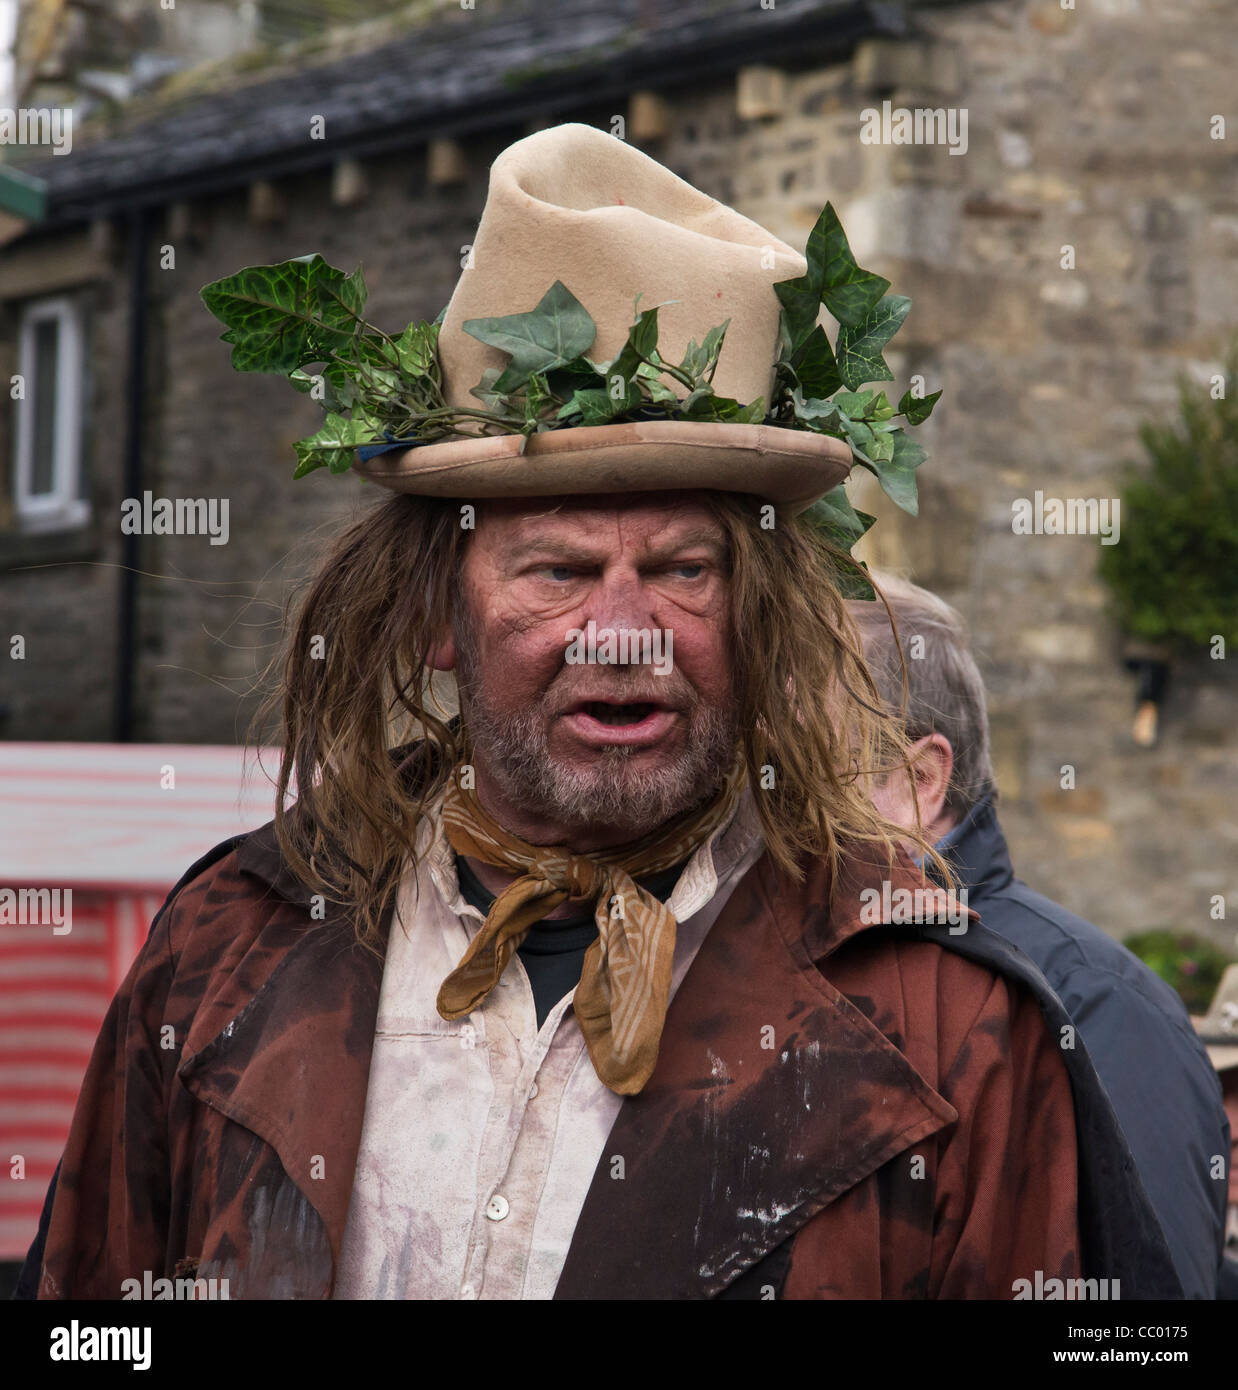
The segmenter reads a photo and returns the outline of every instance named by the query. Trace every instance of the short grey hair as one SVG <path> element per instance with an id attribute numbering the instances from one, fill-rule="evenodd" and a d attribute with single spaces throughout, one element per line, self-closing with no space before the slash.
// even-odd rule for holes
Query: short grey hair
<path id="1" fill-rule="evenodd" d="M 953 771 L 944 804 L 961 820 L 980 800 L 998 796 L 990 756 L 989 731 L 983 681 L 969 647 L 966 627 L 959 613 L 937 596 L 907 580 L 873 571 L 870 576 L 892 610 L 906 662 L 907 704 L 903 704 L 903 670 L 887 610 L 881 601 L 849 601 L 848 609 L 858 627 L 869 669 L 882 700 L 895 715 L 903 717 L 909 742 L 937 732 L 948 739 L 953 751 Z"/>

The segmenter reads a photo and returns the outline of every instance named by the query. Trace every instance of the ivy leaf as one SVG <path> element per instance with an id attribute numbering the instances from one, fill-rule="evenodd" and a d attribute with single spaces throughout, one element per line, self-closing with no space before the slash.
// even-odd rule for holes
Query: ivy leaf
<path id="1" fill-rule="evenodd" d="M 854 509 L 841 483 L 803 513 L 804 520 L 818 530 L 840 550 L 849 555 L 853 547 L 874 524 L 875 517 Z M 877 596 L 866 576 L 866 567 L 852 557 L 853 570 L 840 566 L 837 581 L 842 596 L 847 599 L 872 600 Z"/>
<path id="2" fill-rule="evenodd" d="M 759 397 L 746 406 L 733 399 L 718 396 L 708 387 L 702 387 L 685 398 L 681 412 L 683 419 L 758 424 L 763 421 L 766 413 L 764 396 Z"/>
<path id="3" fill-rule="evenodd" d="M 866 382 L 892 380 L 893 375 L 882 357 L 882 350 L 901 325 L 911 306 L 911 300 L 905 296 L 888 295 L 858 324 L 840 327 L 836 348 L 837 362 L 844 384 L 854 391 Z"/>
<path id="4" fill-rule="evenodd" d="M 594 425 L 604 423 L 610 418 L 610 398 L 606 391 L 596 388 L 579 389 L 569 398 L 557 413 L 556 419 L 566 420 L 579 415 L 581 425 Z"/>
<path id="5" fill-rule="evenodd" d="M 841 427 L 841 415 L 834 401 L 815 398 L 805 398 L 797 386 L 791 394 L 795 414 L 799 420 L 822 433 L 831 433 Z"/>
<path id="6" fill-rule="evenodd" d="M 909 424 L 917 425 L 928 419 L 932 412 L 934 406 L 942 394 L 941 389 L 925 397 L 915 397 L 909 389 L 902 397 L 899 404 L 898 411 L 905 416 Z"/>
<path id="7" fill-rule="evenodd" d="M 353 382 L 338 362 L 324 363 L 320 371 L 311 373 L 298 368 L 288 374 L 288 379 L 295 389 L 314 398 L 329 412 L 337 412 L 350 408 L 357 400 L 357 392 Z"/>
<path id="8" fill-rule="evenodd" d="M 558 368 L 552 369 L 544 374 L 552 391 L 561 398 L 570 396 L 575 390 L 589 388 L 603 389 L 604 383 L 604 373 L 587 356 L 581 355 Z"/>
<path id="9" fill-rule="evenodd" d="M 894 445 L 894 438 L 892 434 L 874 429 L 872 439 L 866 449 L 875 464 L 887 463 L 893 461 Z"/>
<path id="10" fill-rule="evenodd" d="M 865 420 L 876 394 L 874 391 L 858 392 L 839 391 L 832 398 L 832 403 L 839 409 L 854 419 Z"/>
<path id="11" fill-rule="evenodd" d="M 610 402 L 611 418 L 616 417 L 626 412 L 638 409 L 643 403 L 644 399 L 639 382 L 635 375 L 631 378 L 627 378 L 614 371 L 608 377 L 604 391 Z"/>
<path id="12" fill-rule="evenodd" d="M 293 478 L 299 478 L 325 465 L 334 473 L 346 472 L 351 466 L 355 449 L 360 445 L 384 442 L 385 437 L 381 421 L 367 411 L 357 410 L 349 420 L 334 412 L 328 414 L 323 426 L 314 434 L 294 444 L 298 462 Z"/>
<path id="13" fill-rule="evenodd" d="M 918 514 L 918 498 L 916 470 L 926 457 L 926 452 L 919 444 L 913 441 L 900 429 L 888 436 L 892 441 L 892 458 L 888 461 L 879 462 L 874 471 L 883 490 L 891 500 L 903 510 L 914 516 Z"/>
<path id="14" fill-rule="evenodd" d="M 789 365 L 793 349 L 793 345 L 786 310 L 780 308 L 776 363 L 780 365 Z"/>
<path id="15" fill-rule="evenodd" d="M 809 240 L 809 250 L 819 258 L 823 285 L 822 298 L 827 309 L 841 325 L 855 325 L 866 317 L 890 288 L 890 282 L 876 273 L 863 269 L 856 262 L 841 224 L 831 204 L 827 203 Z"/>
<path id="16" fill-rule="evenodd" d="M 478 384 L 470 390 L 470 394 L 479 399 L 489 410 L 497 411 L 509 404 L 506 395 L 494 390 L 494 383 L 505 369 L 497 367 L 485 368 Z"/>
<path id="17" fill-rule="evenodd" d="M 658 359 L 656 346 L 658 334 L 657 313 L 658 305 L 640 312 L 629 330 L 628 338 L 619 353 L 608 363 L 602 364 L 601 371 L 609 386 L 616 374 L 630 381 L 645 360 Z"/>
<path id="18" fill-rule="evenodd" d="M 221 340 L 232 345 L 231 365 L 238 371 L 262 371 L 286 374 L 306 364 L 326 361 L 364 325 L 360 315 L 367 295 L 360 268 L 350 276 L 329 265 L 319 254 L 271 265 L 247 267 L 233 275 L 207 285 L 200 292 L 209 311 L 229 328 Z"/>
<path id="19" fill-rule="evenodd" d="M 844 600 L 876 601 L 876 592 L 867 576 L 867 565 L 850 555 L 850 568 L 840 565 L 836 573 L 835 582 L 841 596 Z"/>
<path id="20" fill-rule="evenodd" d="M 817 324 L 792 356 L 791 365 L 796 377 L 804 391 L 809 397 L 824 398 L 833 394 L 842 384 L 834 354 L 824 328 Z"/>
<path id="21" fill-rule="evenodd" d="M 638 409 L 645 400 L 636 379 L 622 376 L 618 371 L 612 371 L 605 380 L 605 384 L 597 387 L 578 388 L 556 417 L 562 420 L 580 412 L 583 425 L 604 424 L 627 412 Z"/>
<path id="22" fill-rule="evenodd" d="M 531 433 L 538 431 L 542 424 L 541 419 L 542 413 L 553 398 L 545 377 L 539 373 L 535 373 L 530 377 L 526 390 L 524 401 L 524 427 L 522 432 L 527 436 Z"/>
<path id="23" fill-rule="evenodd" d="M 843 484 L 839 483 L 834 489 L 809 507 L 804 514 L 806 520 L 826 531 L 840 548 L 849 552 L 875 522 L 875 518 L 854 508 L 849 499 Z"/>
<path id="24" fill-rule="evenodd" d="M 793 350 L 798 349 L 815 326 L 822 302 L 841 325 L 854 325 L 866 317 L 889 288 L 889 280 L 858 267 L 832 203 L 827 203 L 809 235 L 805 253 L 807 271 L 803 276 L 775 283 L 774 288 L 783 307 Z"/>
<path id="25" fill-rule="evenodd" d="M 892 432 L 892 437 L 894 441 L 894 459 L 913 469 L 918 468 L 927 458 L 926 450 L 918 443 L 910 438 L 901 428 Z"/>
<path id="26" fill-rule="evenodd" d="M 703 359 L 703 365 L 693 375 L 698 379 L 702 378 L 712 382 L 723 344 L 731 320 L 729 317 L 725 322 L 709 330 L 706 335 L 700 349 Z"/>
<path id="27" fill-rule="evenodd" d="M 428 375 L 435 367 L 439 332 L 439 324 L 415 322 L 409 324 L 401 335 L 394 340 L 396 363 L 402 371 L 412 376 Z"/>
<path id="28" fill-rule="evenodd" d="M 872 466 L 875 462 L 868 451 L 875 437 L 871 427 L 861 420 L 853 420 L 844 412 L 839 411 L 842 427 L 855 455 L 860 462 Z"/>
<path id="29" fill-rule="evenodd" d="M 480 341 L 507 353 L 511 360 L 494 385 L 494 389 L 506 393 L 524 385 L 534 372 L 544 374 L 579 357 L 591 347 L 596 337 L 596 327 L 592 318 L 561 281 L 557 279 L 532 311 L 511 315 L 467 320 L 462 323 L 463 330 Z"/>
<path id="30" fill-rule="evenodd" d="M 650 378 L 647 383 L 652 401 L 659 404 L 674 405 L 677 409 L 680 398 L 674 390 L 658 379 Z"/>

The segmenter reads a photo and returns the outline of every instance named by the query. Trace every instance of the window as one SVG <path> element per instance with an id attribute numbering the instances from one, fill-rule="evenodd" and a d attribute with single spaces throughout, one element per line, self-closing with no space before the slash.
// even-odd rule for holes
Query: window
<path id="1" fill-rule="evenodd" d="M 19 526 L 26 531 L 64 529 L 86 522 L 90 510 L 81 496 L 81 449 L 84 355 L 81 316 L 77 306 L 66 297 L 30 302 L 22 313 L 19 341 L 18 369 L 24 393 L 16 404 L 15 455 L 15 508 Z"/>

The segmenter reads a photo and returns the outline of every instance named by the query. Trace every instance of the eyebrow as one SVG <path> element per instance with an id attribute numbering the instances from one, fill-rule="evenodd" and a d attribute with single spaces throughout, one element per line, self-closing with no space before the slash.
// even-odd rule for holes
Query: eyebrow
<path id="1" fill-rule="evenodd" d="M 705 549 L 719 561 L 726 556 L 726 542 L 716 531 L 703 527 L 696 527 L 666 542 L 657 537 L 641 555 L 642 562 L 647 563 L 683 550 L 695 548 Z M 510 563 L 518 563 L 537 553 L 553 552 L 555 556 L 579 562 L 596 561 L 597 555 L 587 544 L 546 535 L 532 537 L 516 543 L 507 553 L 506 558 Z"/>

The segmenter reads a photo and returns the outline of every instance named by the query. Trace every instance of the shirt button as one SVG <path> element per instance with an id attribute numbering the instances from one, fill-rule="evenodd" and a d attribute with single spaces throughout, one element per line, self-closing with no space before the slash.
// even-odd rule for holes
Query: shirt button
<path id="1" fill-rule="evenodd" d="M 459 1292 L 460 1299 L 465 1300 L 472 1300 L 476 1298 L 476 1293 L 474 1287 L 471 1283 L 465 1283 L 461 1288 Z"/>
<path id="2" fill-rule="evenodd" d="M 535 1082 L 530 1085 L 528 1093 L 529 1100 L 536 1097 L 539 1089 Z"/>
<path id="3" fill-rule="evenodd" d="M 510 1207 L 507 1199 L 496 1193 L 489 1201 L 485 1210 L 486 1216 L 493 1221 L 501 1221 L 508 1215 Z"/>

